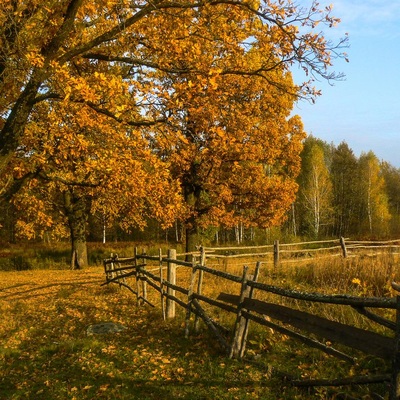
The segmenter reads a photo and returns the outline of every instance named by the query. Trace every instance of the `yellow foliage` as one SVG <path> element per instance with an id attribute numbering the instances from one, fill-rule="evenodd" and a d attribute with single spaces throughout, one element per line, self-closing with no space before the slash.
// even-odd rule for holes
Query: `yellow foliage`
<path id="1" fill-rule="evenodd" d="M 113 218 L 124 215 L 124 224 L 143 227 L 149 215 L 154 216 L 166 227 L 179 217 L 199 217 L 199 224 L 217 223 L 234 224 L 239 219 L 249 224 L 257 221 L 264 226 L 278 223 L 293 198 L 303 131 L 299 117 L 289 117 L 294 103 L 310 86 L 295 86 L 288 71 L 294 59 L 300 55 L 322 71 L 331 63 L 328 41 L 313 32 L 300 34 L 295 20 L 314 27 L 319 21 L 333 25 L 337 20 L 330 16 L 330 8 L 304 15 L 291 2 L 253 1 L 235 4 L 213 2 L 200 5 L 144 2 L 138 7 L 126 0 L 87 0 L 67 3 L 50 0 L 31 0 L 20 2 L 4 1 L 0 6 L 0 116 L 1 134 L 9 154 L 0 157 L 0 180 L 5 186 L 32 174 L 40 184 L 22 186 L 21 198 L 38 199 L 41 203 L 37 217 L 46 229 L 65 222 L 61 197 L 68 191 L 88 200 L 91 212 L 106 212 Z M 200 187 L 194 204 L 183 205 L 188 187 Z M 26 221 L 21 230 L 32 236 L 32 215 L 28 212 Z"/>

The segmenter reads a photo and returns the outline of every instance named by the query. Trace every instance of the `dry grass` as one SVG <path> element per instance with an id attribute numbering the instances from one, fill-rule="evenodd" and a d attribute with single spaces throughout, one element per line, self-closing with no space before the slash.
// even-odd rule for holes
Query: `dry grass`
<path id="1" fill-rule="evenodd" d="M 158 293 L 148 288 L 149 299 L 156 305 L 155 309 L 148 306 L 137 307 L 135 297 L 125 288 L 99 286 L 104 280 L 102 267 L 93 267 L 83 271 L 68 271 L 44 270 L 13 272 L 0 272 L 0 310 L 2 317 L 0 325 L 0 399 L 151 399 L 155 398 L 220 399 L 326 399 L 341 398 L 338 393 L 343 392 L 358 398 L 370 399 L 372 392 L 385 393 L 383 385 L 346 387 L 333 390 L 323 388 L 307 391 L 293 388 L 281 375 L 297 377 L 328 378 L 369 373 L 385 373 L 389 366 L 379 360 L 358 354 L 356 364 L 352 366 L 305 346 L 271 330 L 252 324 L 249 337 L 247 357 L 254 361 L 242 362 L 227 359 L 203 325 L 198 335 L 192 331 L 189 340 L 184 339 L 184 311 L 178 307 L 178 317 L 172 321 L 162 321 Z M 392 254 L 377 258 L 324 259 L 283 265 L 277 270 L 266 264 L 262 265 L 260 281 L 289 288 L 326 293 L 344 293 L 362 296 L 394 295 L 389 283 L 399 278 L 398 261 Z M 202 292 L 214 298 L 221 292 L 239 293 L 239 285 L 205 274 Z M 340 307 L 334 313 L 309 304 L 306 309 L 341 320 L 349 320 L 358 325 L 377 329 L 356 313 Z M 89 325 L 108 321 L 123 324 L 128 330 L 113 335 L 87 336 L 86 330 Z M 232 326 L 233 316 L 208 307 L 213 316 L 226 326 Z M 244 263 L 254 268 L 255 260 L 243 259 L 228 267 L 228 271 L 240 275 Z M 184 268 L 179 268 L 179 283 L 184 287 L 188 286 L 190 272 Z M 296 307 L 303 307 L 299 302 L 285 301 Z M 272 296 L 276 302 L 286 303 L 276 296 Z"/>

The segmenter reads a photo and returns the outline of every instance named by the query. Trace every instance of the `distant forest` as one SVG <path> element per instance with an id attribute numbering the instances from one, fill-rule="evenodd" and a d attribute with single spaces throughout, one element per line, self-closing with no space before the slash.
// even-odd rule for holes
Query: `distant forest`
<path id="1" fill-rule="evenodd" d="M 336 146 L 309 135 L 304 141 L 304 147 L 301 153 L 301 171 L 297 179 L 299 187 L 295 201 L 287 213 L 286 222 L 273 228 L 263 229 L 241 225 L 233 227 L 211 227 L 201 230 L 198 234 L 198 242 L 210 244 L 243 243 L 268 243 L 278 238 L 289 242 L 295 239 L 312 239 L 345 237 L 369 239 L 380 239 L 400 237 L 400 169 L 383 160 L 379 160 L 372 151 L 366 152 L 357 157 L 347 143 L 343 142 Z M 147 225 L 143 230 L 137 229 L 127 232 L 122 229 L 117 222 L 106 225 L 100 215 L 90 215 L 87 227 L 88 240 L 95 242 L 128 241 L 184 242 L 185 228 L 178 220 L 169 229 L 162 229 L 159 223 L 149 218 Z M 1 210 L 0 225 L 0 241 L 5 242 L 17 243 L 20 238 L 15 228 L 23 210 L 19 210 L 10 202 Z M 44 231 L 36 240 L 51 242 L 55 240 L 65 240 L 67 235 L 55 235 L 51 227 L 41 227 Z"/>

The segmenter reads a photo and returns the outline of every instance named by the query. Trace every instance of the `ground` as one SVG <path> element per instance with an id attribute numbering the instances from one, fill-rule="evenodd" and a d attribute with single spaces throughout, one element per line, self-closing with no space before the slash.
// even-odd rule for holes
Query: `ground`
<path id="1" fill-rule="evenodd" d="M 213 342 L 206 330 L 185 340 L 183 317 L 170 321 L 163 321 L 160 310 L 145 306 L 137 306 L 135 296 L 124 288 L 101 286 L 104 281 L 103 268 L 89 268 L 82 271 L 58 271 L 48 270 L 13 272 L 0 272 L 0 307 L 2 318 L 0 324 L 0 399 L 134 399 L 169 399 L 175 398 L 198 399 L 239 399 L 250 398 L 279 399 L 269 390 L 271 370 L 228 359 Z M 127 328 L 115 333 L 87 335 L 87 329 L 91 326 L 108 322 L 121 325 Z"/>

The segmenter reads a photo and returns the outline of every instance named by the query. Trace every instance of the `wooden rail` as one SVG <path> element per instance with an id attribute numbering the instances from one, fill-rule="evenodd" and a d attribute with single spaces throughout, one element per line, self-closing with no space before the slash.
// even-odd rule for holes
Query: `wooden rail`
<path id="1" fill-rule="evenodd" d="M 391 374 L 374 377 L 353 377 L 342 380 L 343 385 L 358 382 L 390 382 L 389 400 L 400 399 L 400 295 L 393 297 L 374 297 L 364 298 L 346 295 L 325 295 L 317 293 L 307 293 L 258 282 L 259 271 L 261 263 L 257 262 L 255 270 L 252 274 L 244 266 L 242 277 L 206 266 L 207 249 L 201 248 L 199 254 L 199 263 L 194 256 L 192 262 L 177 260 L 176 251 L 170 250 L 167 255 L 150 256 L 145 254 L 138 254 L 136 248 L 134 257 L 121 259 L 115 256 L 103 261 L 106 279 L 103 285 L 114 283 L 127 288 L 136 295 L 138 304 L 149 304 L 154 307 L 147 297 L 148 286 L 160 293 L 160 299 L 163 318 L 174 318 L 176 313 L 175 304 L 181 306 L 186 311 L 185 336 L 189 336 L 191 328 L 197 330 L 200 318 L 215 336 L 222 349 L 232 358 L 241 358 L 245 355 L 247 337 L 250 321 L 268 327 L 336 357 L 351 363 L 355 360 L 352 356 L 331 346 L 327 346 L 324 341 L 328 340 L 385 360 L 391 364 Z M 266 293 L 294 299 L 298 302 L 314 302 L 326 304 L 336 304 L 350 307 L 371 320 L 383 326 L 389 334 L 385 335 L 334 321 L 311 313 L 254 298 L 255 291 L 259 294 Z M 240 292 L 236 294 L 221 292 L 215 299 L 202 294 L 203 274 L 208 274 L 240 284 Z M 235 322 L 233 328 L 229 329 L 220 325 L 204 308 L 204 304 L 235 314 Z M 395 320 L 384 318 L 369 309 L 395 309 Z M 189 272 L 187 282 L 183 285 L 177 283 L 178 268 L 186 268 Z M 306 385 L 334 384 L 338 382 L 321 381 L 297 381 L 293 383 L 300 386 Z M 400 286 L 393 283 L 392 288 L 400 292 Z M 126 280 L 134 277 L 133 284 Z M 342 256 L 346 255 L 341 244 Z M 373 247 L 389 245 L 382 243 Z M 347 253 L 351 246 L 345 247 Z"/>
<path id="2" fill-rule="evenodd" d="M 395 254 L 400 254 L 400 239 L 385 241 L 354 241 L 342 237 L 338 239 L 325 240 L 308 242 L 286 243 L 280 243 L 277 239 L 273 245 L 252 246 L 230 247 L 204 247 L 207 260 L 223 260 L 225 268 L 231 260 L 238 260 L 241 258 L 255 258 L 262 261 L 272 263 L 276 269 L 281 264 L 292 263 L 302 261 L 306 261 L 318 257 L 344 257 L 344 258 L 357 256 L 362 251 L 371 250 L 371 255 L 375 255 L 380 254 L 379 251 L 386 251 Z"/>

